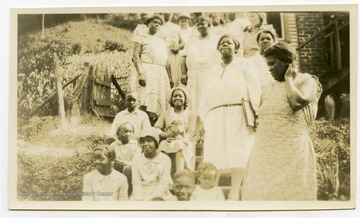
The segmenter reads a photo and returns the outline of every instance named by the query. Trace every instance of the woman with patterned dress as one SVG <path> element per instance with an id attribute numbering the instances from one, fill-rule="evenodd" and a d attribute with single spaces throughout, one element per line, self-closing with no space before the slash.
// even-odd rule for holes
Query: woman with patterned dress
<path id="1" fill-rule="evenodd" d="M 240 188 L 247 163 L 255 137 L 255 131 L 253 127 L 247 126 L 243 112 L 242 105 L 242 99 L 250 100 L 256 115 L 259 104 L 261 91 L 260 86 L 260 81 L 255 71 L 255 66 L 249 61 L 243 58 L 237 58 L 236 53 L 240 47 L 239 43 L 231 35 L 225 35 L 220 38 L 218 45 L 218 49 L 222 56 L 222 63 L 216 65 L 209 71 L 209 75 L 204 87 L 200 105 L 200 115 L 204 125 L 205 134 L 204 143 L 204 161 L 212 163 L 220 170 L 227 169 L 231 169 L 231 186 L 227 200 L 239 200 Z"/>
<path id="2" fill-rule="evenodd" d="M 155 15 L 147 20 L 146 24 L 148 27 L 148 32 L 144 33 L 140 33 L 133 39 L 134 43 L 134 47 L 133 58 L 135 67 L 139 77 L 139 84 L 145 88 L 145 92 L 143 105 L 144 105 L 151 121 L 153 121 L 163 112 L 168 108 L 167 97 L 170 91 L 170 82 L 171 80 L 170 71 L 168 67 L 167 54 L 167 46 L 164 40 L 157 35 L 163 22 L 162 18 L 158 15 Z"/>
<path id="3" fill-rule="evenodd" d="M 242 197 L 243 200 L 316 200 L 317 194 L 316 162 L 313 144 L 309 134 L 310 125 L 316 117 L 318 101 L 322 91 L 321 85 L 316 77 L 308 74 L 296 73 L 292 65 L 295 56 L 291 47 L 285 44 L 276 44 L 265 51 L 265 55 L 269 69 L 275 81 L 265 88 L 262 94 L 262 101 L 259 111 L 259 125 L 252 153 L 249 160 L 247 175 L 245 176 Z"/>

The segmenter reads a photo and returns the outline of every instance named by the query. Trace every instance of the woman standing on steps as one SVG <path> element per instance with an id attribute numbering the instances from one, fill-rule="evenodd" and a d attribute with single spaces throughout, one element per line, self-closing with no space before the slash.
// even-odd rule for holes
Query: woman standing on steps
<path id="1" fill-rule="evenodd" d="M 133 60 L 138 76 L 139 84 L 145 88 L 145 97 L 143 105 L 147 108 L 145 109 L 149 116 L 152 125 L 154 124 L 158 116 L 168 108 L 167 97 L 170 92 L 170 87 L 171 75 L 168 63 L 167 46 L 164 40 L 158 36 L 158 32 L 163 23 L 162 17 L 158 15 L 155 15 L 147 19 L 145 23 L 148 27 L 148 31 L 143 33 L 141 32 L 133 38 L 134 43 Z"/>
<path id="2" fill-rule="evenodd" d="M 295 52 L 290 45 L 279 43 L 265 50 L 265 55 L 269 69 L 275 81 L 265 88 L 262 95 L 262 102 L 259 112 L 259 124 L 253 150 L 249 160 L 247 174 L 244 181 L 243 192 L 243 200 L 275 200 L 279 201 L 284 200 L 316 200 L 317 194 L 316 159 L 312 142 L 309 132 L 310 126 L 316 117 L 318 101 L 322 91 L 321 84 L 315 76 L 309 74 L 297 73 L 292 65 L 295 58 Z"/>
<path id="3" fill-rule="evenodd" d="M 200 116 L 204 124 L 205 135 L 204 142 L 204 162 L 212 162 L 221 172 L 221 169 L 231 169 L 231 188 L 228 196 L 228 200 L 239 200 L 240 194 L 240 189 L 245 169 L 252 147 L 255 137 L 255 129 L 246 125 L 242 107 L 242 99 L 250 100 L 256 113 L 259 106 L 261 90 L 260 87 L 260 81 L 257 75 L 254 71 L 256 70 L 252 62 L 242 58 L 237 58 L 236 55 L 240 47 L 239 42 L 229 35 L 223 35 L 218 42 L 217 48 L 222 57 L 222 62 L 213 67 L 209 72 L 208 78 L 205 82 L 200 104 Z"/>

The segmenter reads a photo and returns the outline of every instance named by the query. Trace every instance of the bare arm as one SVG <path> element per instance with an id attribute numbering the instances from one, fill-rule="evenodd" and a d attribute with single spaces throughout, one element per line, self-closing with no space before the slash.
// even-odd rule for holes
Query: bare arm
<path id="1" fill-rule="evenodd" d="M 181 73 L 182 71 L 181 82 L 182 84 L 187 85 L 187 69 L 188 71 L 186 64 L 186 56 L 182 56 L 181 59 Z"/>
<path id="2" fill-rule="evenodd" d="M 146 84 L 146 77 L 145 73 L 142 68 L 141 65 L 140 54 L 141 56 L 141 45 L 138 43 L 134 43 L 133 55 L 133 59 L 134 65 L 139 77 L 139 83 L 141 86 L 145 86 Z"/>
<path id="3" fill-rule="evenodd" d="M 291 64 L 285 74 L 286 94 L 288 101 L 290 106 L 293 111 L 296 111 L 301 109 L 307 105 L 315 99 L 317 90 L 317 85 L 315 80 L 311 78 L 305 79 L 300 87 L 296 87 L 294 80 L 297 74 L 294 70 L 292 66 Z"/>

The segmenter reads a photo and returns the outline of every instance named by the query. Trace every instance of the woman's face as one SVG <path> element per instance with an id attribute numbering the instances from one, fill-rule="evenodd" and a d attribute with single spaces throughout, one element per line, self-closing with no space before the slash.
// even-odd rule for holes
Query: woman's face
<path id="1" fill-rule="evenodd" d="M 157 149 L 156 146 L 156 142 L 152 137 L 148 136 L 145 137 L 140 139 L 140 143 L 143 151 L 146 157 L 153 157 L 155 154 Z"/>
<path id="2" fill-rule="evenodd" d="M 230 37 L 225 37 L 220 41 L 218 49 L 222 56 L 225 56 L 234 55 L 236 52 L 234 40 Z"/>
<path id="3" fill-rule="evenodd" d="M 176 107 L 183 107 L 185 103 L 185 97 L 184 93 L 180 90 L 175 90 L 173 93 L 172 98 L 172 102 L 175 108 Z"/>
<path id="4" fill-rule="evenodd" d="M 183 27 L 188 27 L 189 25 L 189 19 L 185 17 L 181 17 L 180 19 L 179 17 L 179 22 L 178 20 L 179 26 L 185 28 Z"/>
<path id="5" fill-rule="evenodd" d="M 208 33 L 209 23 L 205 21 L 201 21 L 197 24 L 197 28 L 200 33 L 202 36 L 206 36 Z"/>
<path id="6" fill-rule="evenodd" d="M 94 164 L 96 168 L 100 173 L 104 175 L 108 171 L 111 169 L 111 162 L 110 160 L 103 151 L 97 150 L 94 153 Z"/>
<path id="7" fill-rule="evenodd" d="M 284 81 L 284 76 L 289 64 L 286 63 L 280 60 L 274 56 L 272 55 L 266 57 L 266 61 L 269 68 L 269 70 L 274 79 L 281 82 Z"/>
<path id="8" fill-rule="evenodd" d="M 258 44 L 260 48 L 261 52 L 263 52 L 268 48 L 272 46 L 275 42 L 271 34 L 270 33 L 266 33 L 262 32 L 263 33 L 260 33 Z"/>
<path id="9" fill-rule="evenodd" d="M 151 34 L 156 34 L 160 29 L 162 25 L 162 21 L 160 19 L 156 18 L 154 19 L 149 23 L 148 27 Z"/>
<path id="10" fill-rule="evenodd" d="M 248 15 L 248 19 L 250 23 L 252 26 L 256 26 L 257 25 L 261 23 L 259 22 L 261 22 L 258 14 L 256 13 L 249 13 Z"/>

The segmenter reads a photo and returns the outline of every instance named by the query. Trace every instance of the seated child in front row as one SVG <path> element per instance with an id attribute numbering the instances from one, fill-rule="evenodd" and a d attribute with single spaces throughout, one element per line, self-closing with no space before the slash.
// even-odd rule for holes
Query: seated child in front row
<path id="1" fill-rule="evenodd" d="M 125 176 L 119 172 L 113 169 L 113 165 L 115 158 L 115 151 L 107 145 L 102 145 L 94 148 L 94 163 L 96 170 L 92 171 L 84 176 L 83 185 L 83 192 L 82 201 L 109 201 L 124 200 L 128 200 L 128 184 L 127 180 Z"/>
<path id="2" fill-rule="evenodd" d="M 193 201 L 225 201 L 225 199 L 223 191 L 215 184 L 217 172 L 217 168 L 211 163 L 208 163 L 204 162 L 199 165 L 198 170 L 198 174 L 200 185 L 197 185 L 194 192 L 193 193 L 191 199 Z"/>
<path id="3" fill-rule="evenodd" d="M 174 179 L 173 177 L 174 183 L 174 192 L 177 201 L 189 201 L 195 189 L 195 176 L 193 172 L 189 170 L 184 169 L 179 171 L 174 174 Z"/>
<path id="4" fill-rule="evenodd" d="M 132 162 L 135 157 L 141 154 L 141 150 L 136 139 L 134 135 L 134 127 L 132 123 L 128 122 L 124 122 L 119 125 L 116 132 L 117 138 L 110 146 L 111 148 L 115 150 L 116 156 L 115 160 L 114 169 L 124 174 L 127 178 L 129 186 L 129 190 L 128 191 L 130 196 L 132 191 L 132 187 L 131 182 L 132 182 L 131 167 Z"/>

